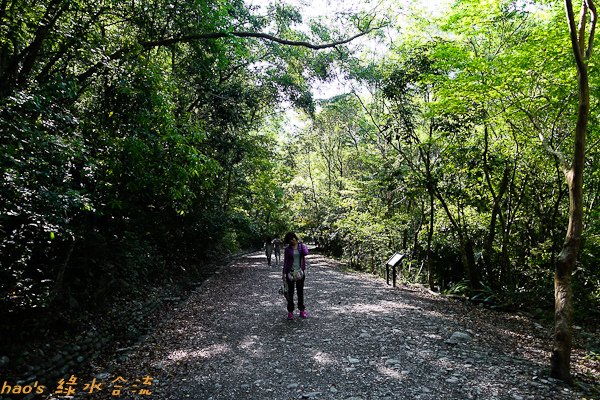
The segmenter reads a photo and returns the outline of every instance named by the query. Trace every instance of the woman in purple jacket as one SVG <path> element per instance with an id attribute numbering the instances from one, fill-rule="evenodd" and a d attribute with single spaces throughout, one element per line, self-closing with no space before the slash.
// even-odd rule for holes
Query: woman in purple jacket
<path id="1" fill-rule="evenodd" d="M 300 317 L 304 319 L 309 316 L 305 308 L 304 301 L 305 264 L 305 256 L 308 255 L 308 248 L 302 243 L 300 243 L 296 234 L 292 232 L 288 232 L 284 238 L 284 243 L 289 245 L 285 249 L 283 267 L 283 279 L 286 280 L 288 288 L 287 303 L 288 319 L 291 320 L 294 318 L 293 310 L 294 312 L 294 287 L 296 287 L 298 298 L 298 308 L 300 312 Z"/>

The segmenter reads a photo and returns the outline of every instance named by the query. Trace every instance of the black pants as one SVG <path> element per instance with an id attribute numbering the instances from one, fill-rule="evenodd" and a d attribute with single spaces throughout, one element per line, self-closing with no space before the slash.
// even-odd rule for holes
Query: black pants
<path id="1" fill-rule="evenodd" d="M 288 312 L 294 312 L 294 288 L 295 286 L 297 291 L 298 297 L 298 309 L 301 311 L 305 310 L 304 299 L 304 288 L 305 276 L 300 280 L 295 282 L 290 280 L 286 278 L 287 283 L 288 287 L 287 306 Z"/>

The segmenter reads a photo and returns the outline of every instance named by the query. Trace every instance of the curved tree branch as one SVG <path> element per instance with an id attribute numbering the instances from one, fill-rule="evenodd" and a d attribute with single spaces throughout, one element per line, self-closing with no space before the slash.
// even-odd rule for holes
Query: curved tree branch
<path id="1" fill-rule="evenodd" d="M 315 44 L 304 41 L 297 41 L 284 39 L 268 34 L 257 32 L 236 31 L 232 32 L 218 32 L 202 33 L 171 38 L 162 39 L 151 41 L 140 41 L 137 43 L 146 50 L 158 47 L 165 46 L 177 43 L 185 43 L 200 40 L 209 40 L 229 37 L 250 38 L 262 39 L 290 46 L 295 46 L 304 47 L 315 50 L 330 48 L 346 44 L 375 30 L 382 28 L 382 25 L 377 27 L 369 28 L 351 37 L 338 41 L 322 44 Z M 98 71 L 103 68 L 108 60 L 115 60 L 130 52 L 134 46 L 127 46 L 116 51 L 103 60 L 93 65 L 77 77 L 80 84 L 82 83 Z"/>
<path id="2" fill-rule="evenodd" d="M 577 33 L 578 41 L 578 50 L 583 58 L 584 57 L 585 41 L 585 34 L 588 8 L 585 0 L 582 1 L 582 6 L 580 11 L 579 22 Z"/>
<path id="3" fill-rule="evenodd" d="M 379 27 L 370 28 L 349 38 L 329 43 L 321 44 L 315 44 L 304 41 L 298 41 L 283 39 L 269 34 L 258 32 L 239 31 L 229 32 L 218 32 L 202 33 L 171 38 L 161 39 L 153 41 L 140 41 L 139 44 L 147 49 L 179 43 L 189 42 L 199 40 L 215 39 L 231 37 L 264 39 L 285 45 L 304 47 L 315 50 L 330 48 L 345 44 L 350 42 L 369 33 L 374 30 L 379 29 Z"/>
<path id="4" fill-rule="evenodd" d="M 596 25 L 597 21 L 597 13 L 596 8 L 592 0 L 585 0 L 587 8 L 589 8 L 590 12 L 590 25 L 591 23 L 590 31 L 588 36 L 588 40 L 587 47 L 585 54 L 586 59 L 590 59 L 592 51 Z"/>
<path id="5" fill-rule="evenodd" d="M 575 26 L 575 20 L 573 8 L 571 1 L 565 1 L 565 5 L 567 17 L 567 21 L 569 29 L 570 38 L 578 72 L 585 69 L 584 61 L 583 57 L 584 55 L 582 49 L 581 51 L 580 34 L 578 37 L 578 33 L 580 32 L 581 23 L 577 29 Z M 582 18 L 580 15 L 580 21 Z"/>

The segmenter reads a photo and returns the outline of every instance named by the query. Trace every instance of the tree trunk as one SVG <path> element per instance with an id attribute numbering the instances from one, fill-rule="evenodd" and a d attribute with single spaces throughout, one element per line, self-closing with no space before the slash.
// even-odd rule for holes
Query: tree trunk
<path id="1" fill-rule="evenodd" d="M 561 252 L 558 257 L 555 267 L 554 280 L 555 302 L 555 317 L 554 340 L 551 358 L 551 376 L 567 382 L 571 382 L 570 365 L 570 359 L 572 344 L 572 319 L 573 313 L 571 277 L 579 253 L 583 223 L 583 182 L 582 177 L 585 140 L 585 125 L 583 135 L 579 131 L 582 127 L 578 119 L 576 130 L 575 150 L 572 169 L 565 174 L 569 188 L 570 205 L 569 210 L 569 223 L 566 238 Z M 587 125 L 587 112 L 585 120 Z"/>
<path id="2" fill-rule="evenodd" d="M 586 61 L 590 58 L 594 35 L 596 11 L 592 0 L 585 0 L 583 4 L 579 24 L 579 28 L 575 27 L 572 4 L 570 0 L 565 0 L 566 10 L 572 47 L 576 63 L 578 75 L 579 101 L 572 162 L 570 169 L 565 169 L 565 175 L 569 190 L 569 220 L 567 232 L 564 244 L 555 266 L 554 284 L 555 288 L 555 319 L 554 340 L 551 359 L 551 376 L 568 382 L 571 381 L 570 366 L 570 358 L 572 342 L 572 319 L 573 311 L 572 298 L 571 277 L 579 252 L 583 227 L 583 173 L 587 127 L 589 114 L 589 85 Z M 586 47 L 585 28 L 588 9 L 592 15 L 592 25 Z"/>
<path id="3" fill-rule="evenodd" d="M 222 206 L 222 210 L 225 212 L 228 210 L 229 202 L 232 189 L 232 173 L 231 169 L 234 167 L 232 166 L 231 165 L 230 169 L 227 174 L 227 179 L 224 197 Z"/>
<path id="4" fill-rule="evenodd" d="M 573 316 L 571 277 L 572 268 L 579 246 L 574 244 L 564 246 L 556 264 L 554 280 L 555 292 L 555 317 L 554 340 L 551 358 L 551 376 L 558 379 L 569 382 L 571 380 L 570 369 L 570 359 L 572 344 L 572 314 Z"/>
<path id="5" fill-rule="evenodd" d="M 435 194 L 457 234 L 459 238 L 460 243 L 461 261 L 463 265 L 464 273 L 465 278 L 468 280 L 471 289 L 477 289 L 481 286 L 479 272 L 475 264 L 474 255 L 473 242 L 470 238 L 466 228 L 463 227 L 459 220 L 456 219 L 451 212 L 445 200 L 434 186 Z"/>
<path id="6" fill-rule="evenodd" d="M 465 237 L 461 234 L 460 236 L 462 236 L 460 240 L 461 244 L 461 257 L 464 269 L 465 269 L 465 276 L 468 280 L 471 289 L 479 289 L 481 286 L 481 280 L 480 276 L 475 260 L 473 242 L 471 239 Z"/>
<path id="7" fill-rule="evenodd" d="M 270 230 L 271 212 L 271 211 L 270 208 L 267 212 L 265 224 L 265 229 L 267 233 L 267 235 L 269 235 L 271 234 Z"/>
<path id="8" fill-rule="evenodd" d="M 50 303 L 56 302 L 64 290 L 64 276 L 66 271 L 72 254 L 74 249 L 75 239 L 76 238 L 72 237 L 70 242 L 66 253 L 65 258 L 58 271 L 50 297 Z"/>
<path id="9" fill-rule="evenodd" d="M 482 273 L 487 279 L 494 289 L 499 289 L 503 283 L 501 279 L 501 272 L 495 273 L 494 265 L 497 263 L 497 258 L 493 248 L 494 242 L 496 237 L 497 223 L 499 219 L 502 227 L 504 229 L 505 223 L 502 211 L 502 202 L 509 185 L 510 172 L 511 170 L 509 165 L 505 165 L 497 194 L 493 185 L 488 157 L 489 147 L 489 129 L 487 123 L 484 128 L 484 139 L 483 168 L 486 184 L 493 201 L 493 204 L 488 231 L 488 236 L 484 243 L 483 259 L 484 263 Z"/>
<path id="10" fill-rule="evenodd" d="M 433 263 L 432 242 L 434 223 L 434 217 L 435 213 L 434 206 L 434 194 L 432 190 L 429 191 L 430 208 L 429 225 L 427 241 L 427 262 L 428 281 L 430 290 L 434 290 L 435 283 L 434 280 L 434 274 L 432 268 Z"/>

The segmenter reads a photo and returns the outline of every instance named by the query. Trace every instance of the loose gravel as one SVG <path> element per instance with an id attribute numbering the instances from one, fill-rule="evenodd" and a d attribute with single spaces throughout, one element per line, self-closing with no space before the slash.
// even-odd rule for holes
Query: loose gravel
<path id="1" fill-rule="evenodd" d="M 97 368 L 107 381 L 120 376 L 147 389 L 146 394 L 130 394 L 130 398 L 219 400 L 224 399 L 329 399 L 333 400 L 402 399 L 470 399 L 503 400 L 538 399 L 568 400 L 586 398 L 581 392 L 547 376 L 550 329 L 526 316 L 499 312 L 465 304 L 415 288 L 393 288 L 380 278 L 367 274 L 348 272 L 336 261 L 316 254 L 310 255 L 305 287 L 305 302 L 310 315 L 308 319 L 286 320 L 285 299 L 277 292 L 281 282 L 280 268 L 267 266 L 265 254 L 253 253 L 233 261 L 198 287 L 187 300 L 172 308 L 170 317 L 129 354 Z"/>

